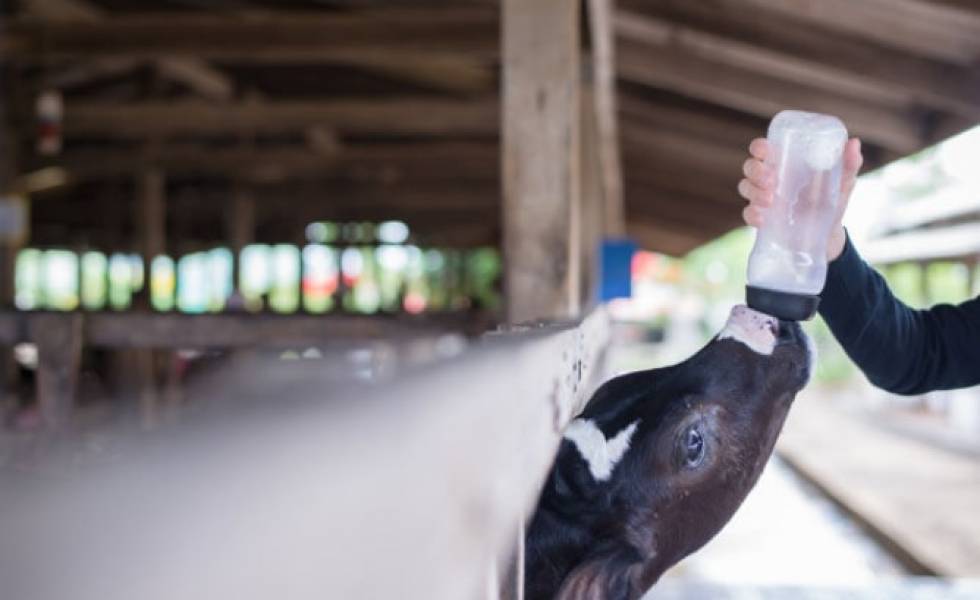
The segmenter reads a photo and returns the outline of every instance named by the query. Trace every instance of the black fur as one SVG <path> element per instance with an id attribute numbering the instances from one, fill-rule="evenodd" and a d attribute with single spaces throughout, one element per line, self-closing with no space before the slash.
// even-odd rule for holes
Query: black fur
<path id="1" fill-rule="evenodd" d="M 715 340 L 685 362 L 668 368 L 632 373 L 609 381 L 594 394 L 580 418 L 592 420 L 608 439 L 638 420 L 629 448 L 606 481 L 596 481 L 574 443 L 563 439 L 527 534 L 525 597 L 529 600 L 551 599 L 628 600 L 642 596 L 669 567 L 707 543 L 727 522 L 753 486 L 768 459 L 793 398 L 809 377 L 809 362 L 802 332 L 794 322 L 779 325 L 779 343 L 771 356 L 757 354 L 736 340 Z M 685 435 L 693 427 L 704 439 L 703 463 L 691 467 Z"/>

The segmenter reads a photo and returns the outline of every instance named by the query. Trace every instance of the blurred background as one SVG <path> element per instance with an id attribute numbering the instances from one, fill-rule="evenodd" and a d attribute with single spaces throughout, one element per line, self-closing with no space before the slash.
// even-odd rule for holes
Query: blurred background
<path id="1" fill-rule="evenodd" d="M 277 405 L 284 381 L 308 381 L 331 414 L 360 410 L 361 394 L 380 394 L 394 413 L 412 415 L 404 435 L 450 456 L 458 450 L 420 425 L 459 411 L 460 401 L 493 408 L 499 426 L 524 432 L 527 446 L 498 444 L 494 427 L 474 428 L 469 443 L 512 457 L 482 474 L 530 504 L 536 491 L 533 464 L 546 465 L 557 439 L 554 427 L 607 375 L 682 361 L 720 330 L 733 304 L 741 303 L 753 232 L 741 226 L 737 187 L 748 143 L 784 107 L 835 114 L 862 140 L 866 163 L 845 223 L 856 246 L 904 302 L 917 308 L 974 298 L 980 287 L 980 6 L 971 0 L 459 0 L 8 0 L 0 6 L 0 474 L 31 480 L 117 460 L 131 443 L 242 412 L 242 405 Z M 980 598 L 980 390 L 970 389 L 901 398 L 873 388 L 852 365 L 819 318 L 806 325 L 820 352 L 814 380 L 797 401 L 770 468 L 731 525 L 708 547 L 672 570 L 653 598 Z M 470 377 L 466 386 L 403 399 L 400 385 L 449 372 Z M 472 468 L 450 477 L 448 468 L 432 475 L 476 495 L 480 479 Z M 514 522 L 520 503 L 506 519 L 482 507 L 489 532 Z M 508 372 L 489 377 L 478 366 L 509 356 Z M 396 443 L 384 424 L 359 422 L 365 433 Z M 323 438 L 344 437 L 330 417 Z M 474 534 L 466 543 L 494 545 Z"/>
<path id="2" fill-rule="evenodd" d="M 980 389 L 975 388 L 902 397 L 873 387 L 853 365 L 819 316 L 804 327 L 817 343 L 818 355 L 814 380 L 798 399 L 775 457 L 759 486 L 730 525 L 709 547 L 675 569 L 674 578 L 722 584 L 702 591 L 710 597 L 725 597 L 724 584 L 765 584 L 794 597 L 806 597 L 806 589 L 838 586 L 837 593 L 910 576 L 977 578 L 980 520 L 972 512 L 980 497 Z M 884 275 L 894 293 L 909 306 L 922 309 L 939 303 L 957 304 L 980 294 L 977 251 L 980 216 L 980 177 L 975 166 L 980 155 L 980 129 L 974 129 L 859 177 L 845 224 L 858 251 Z M 679 258 L 641 250 L 633 257 L 634 296 L 610 304 L 629 343 L 616 345 L 617 367 L 628 371 L 648 364 L 682 360 L 722 328 L 731 306 L 744 300 L 744 275 L 755 234 L 751 228 L 740 228 Z M 930 591 L 925 578 L 918 594 L 939 599 L 955 592 L 943 587 Z"/>

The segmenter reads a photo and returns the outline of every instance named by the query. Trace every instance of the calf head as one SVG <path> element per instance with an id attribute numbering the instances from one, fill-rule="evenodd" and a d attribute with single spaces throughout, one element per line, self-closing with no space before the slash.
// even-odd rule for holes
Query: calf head
<path id="1" fill-rule="evenodd" d="M 527 534 L 525 597 L 531 600 L 550 598 L 603 600 L 638 598 L 670 567 L 711 540 L 734 514 L 762 472 L 796 393 L 805 385 L 811 370 L 811 351 L 799 324 L 782 321 L 741 306 L 734 308 L 724 330 L 690 359 L 670 367 L 633 373 L 610 380 L 596 392 L 581 415 L 569 425 Z"/>

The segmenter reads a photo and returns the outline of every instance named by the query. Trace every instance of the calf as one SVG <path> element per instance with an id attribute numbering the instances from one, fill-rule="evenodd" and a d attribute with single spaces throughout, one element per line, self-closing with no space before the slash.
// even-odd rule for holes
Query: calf
<path id="1" fill-rule="evenodd" d="M 810 376 L 812 353 L 800 326 L 739 306 L 734 308 L 723 331 L 691 358 L 674 366 L 628 374 L 608 381 L 592 397 L 582 414 L 568 426 L 526 537 L 525 596 L 528 600 L 550 599 L 627 600 L 641 597 L 667 569 L 705 544 L 727 523 L 758 479 L 770 455 L 794 397 Z"/>

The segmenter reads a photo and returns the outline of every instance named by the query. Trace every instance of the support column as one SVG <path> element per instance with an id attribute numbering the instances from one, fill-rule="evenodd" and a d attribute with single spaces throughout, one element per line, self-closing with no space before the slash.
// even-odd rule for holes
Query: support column
<path id="1" fill-rule="evenodd" d="M 502 0 L 503 71 L 502 124 L 503 226 L 507 320 L 512 323 L 540 319 L 562 319 L 578 316 L 580 310 L 578 278 L 582 272 L 576 210 L 579 203 L 580 87 L 581 78 L 580 3 L 576 0 Z"/>
<path id="2" fill-rule="evenodd" d="M 165 177 L 163 172 L 158 169 L 148 169 L 140 175 L 139 195 L 137 202 L 138 247 L 142 256 L 144 276 L 144 284 L 133 305 L 138 310 L 152 310 L 151 299 L 151 265 L 155 257 L 166 253 L 166 228 Z M 138 390 L 140 421 L 143 428 L 152 429 L 161 421 L 161 414 L 157 382 L 157 352 L 151 349 L 132 349 Z"/>
<path id="3" fill-rule="evenodd" d="M 595 109 L 595 93 L 587 81 L 583 86 L 582 95 L 581 126 L 582 130 L 581 161 L 581 173 L 582 177 L 580 207 L 582 226 L 582 253 L 583 275 L 581 283 L 581 292 L 582 305 L 587 313 L 596 301 L 600 275 L 599 250 L 603 237 L 608 233 L 605 229 L 606 220 L 604 212 L 606 207 L 601 165 L 597 140 L 597 115 Z"/>
<path id="4" fill-rule="evenodd" d="M 626 234 L 623 179 L 619 143 L 616 84 L 615 37 L 613 26 L 613 17 L 615 9 L 615 0 L 587 0 L 591 56 L 591 86 L 594 100 L 591 108 L 595 116 L 595 135 L 594 140 L 602 206 L 603 234 L 609 238 L 623 238 Z"/>
<path id="5" fill-rule="evenodd" d="M 136 309 L 150 309 L 150 280 L 152 260 L 157 256 L 166 253 L 166 224 L 165 179 L 163 172 L 157 169 L 148 169 L 141 174 L 139 184 L 139 195 L 137 199 L 136 214 L 137 232 L 138 236 L 137 245 L 142 256 L 144 273 L 144 287 L 137 296 Z"/>
<path id="6" fill-rule="evenodd" d="M 30 337 L 37 347 L 38 353 L 38 362 L 36 374 L 37 396 L 40 410 L 46 428 L 53 432 L 61 431 L 69 426 L 74 407 L 78 374 L 81 359 L 83 318 L 81 312 L 68 314 L 42 314 L 34 316 L 30 323 Z"/>
<path id="7" fill-rule="evenodd" d="M 230 250 L 233 255 L 233 266 L 232 270 L 233 292 L 229 307 L 233 310 L 239 310 L 244 308 L 244 301 L 240 292 L 240 278 L 241 274 L 240 263 L 242 250 L 254 241 L 255 231 L 255 199 L 251 190 L 243 184 L 235 187 L 231 201 L 230 210 L 226 212 L 225 228 Z"/>
<path id="8" fill-rule="evenodd" d="M 19 170 L 17 151 L 17 143 L 20 133 L 18 125 L 13 118 L 11 106 L 13 102 L 14 90 L 9 88 L 0 90 L 0 201 L 14 194 L 14 180 Z M 15 264 L 17 254 L 24 240 L 7 239 L 0 241 L 0 309 L 10 310 L 14 308 L 15 288 Z M 17 373 L 11 347 L 0 346 L 0 419 L 7 413 L 8 403 L 16 400 L 13 392 L 16 386 Z M 8 71 L 9 66 L 0 65 L 0 79 L 11 81 L 12 77 Z"/>

